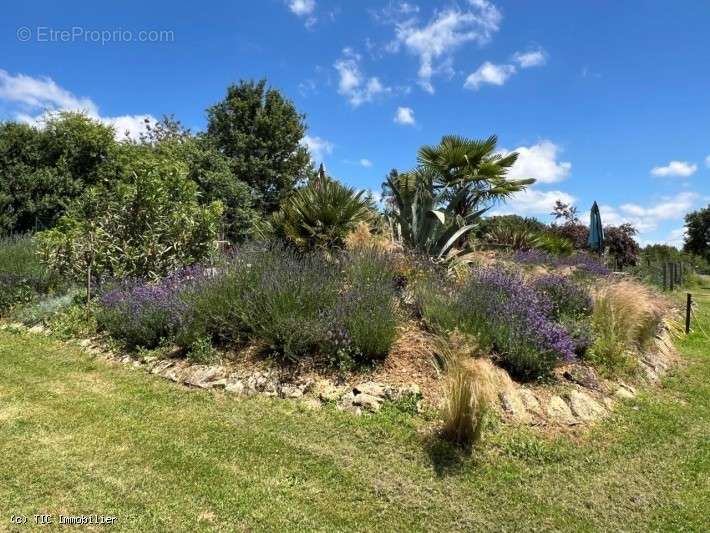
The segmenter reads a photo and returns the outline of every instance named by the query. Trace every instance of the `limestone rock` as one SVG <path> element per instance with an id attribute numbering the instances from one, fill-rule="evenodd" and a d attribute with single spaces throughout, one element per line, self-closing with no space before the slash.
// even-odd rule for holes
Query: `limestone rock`
<path id="1" fill-rule="evenodd" d="M 172 366 L 173 366 L 175 362 L 171 360 L 159 360 L 153 367 L 150 371 L 151 374 L 163 375 L 164 372 Z"/>
<path id="2" fill-rule="evenodd" d="M 315 382 L 312 388 L 315 395 L 323 402 L 335 402 L 339 400 L 345 391 L 346 387 L 338 387 L 328 380 L 322 379 Z"/>
<path id="3" fill-rule="evenodd" d="M 576 421 L 567 403 L 559 396 L 555 395 L 550 398 L 547 405 L 546 412 L 549 418 L 557 422 L 568 424 L 574 424 Z"/>
<path id="4" fill-rule="evenodd" d="M 356 385 L 353 389 L 353 394 L 357 396 L 362 394 L 384 399 L 389 399 L 391 396 L 391 389 L 385 385 L 371 381 Z"/>
<path id="5" fill-rule="evenodd" d="M 500 401 L 505 412 L 511 416 L 515 421 L 526 422 L 530 419 L 530 417 L 520 396 L 514 388 L 499 394 Z"/>
<path id="6" fill-rule="evenodd" d="M 582 421 L 592 421 L 597 420 L 605 415 L 606 411 L 602 405 L 587 394 L 574 390 L 568 394 L 569 405 L 572 413 Z"/>
<path id="7" fill-rule="evenodd" d="M 297 385 L 289 384 L 282 384 L 280 390 L 280 395 L 282 398 L 293 399 L 301 398 L 304 396 L 304 392 L 303 388 Z"/>
<path id="8" fill-rule="evenodd" d="M 246 388 L 244 382 L 236 377 L 230 376 L 226 381 L 225 387 L 225 391 L 229 393 L 240 395 L 246 395 Z"/>
<path id="9" fill-rule="evenodd" d="M 615 392 L 615 396 L 620 399 L 633 399 L 636 395 L 636 390 L 632 387 L 628 385 L 621 383 Z"/>
<path id="10" fill-rule="evenodd" d="M 572 365 L 565 371 L 563 375 L 565 379 L 589 389 L 596 390 L 600 390 L 600 382 L 596 371 L 590 367 L 579 365 Z"/>
<path id="11" fill-rule="evenodd" d="M 182 379 L 183 382 L 188 385 L 200 388 L 208 389 L 217 386 L 225 386 L 224 377 L 224 370 L 220 367 L 201 365 L 194 365 L 185 369 Z"/>
<path id="12" fill-rule="evenodd" d="M 43 326 L 38 324 L 33 326 L 29 328 L 28 332 L 34 334 L 48 335 L 50 333 L 48 329 L 47 329 Z"/>
<path id="13" fill-rule="evenodd" d="M 520 388 L 518 394 L 523 404 L 528 411 L 538 415 L 542 414 L 542 409 L 538 399 L 531 390 L 524 388 Z"/>

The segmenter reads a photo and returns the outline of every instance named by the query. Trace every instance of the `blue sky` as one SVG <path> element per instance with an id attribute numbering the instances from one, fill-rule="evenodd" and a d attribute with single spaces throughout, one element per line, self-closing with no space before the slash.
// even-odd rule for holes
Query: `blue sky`
<path id="1" fill-rule="evenodd" d="M 556 198 L 574 201 L 584 213 L 596 199 L 606 223 L 629 221 L 639 226 L 641 242 L 680 243 L 684 213 L 707 204 L 710 196 L 710 35 L 710 1 L 546 1 L 478 0 L 399 2 L 384 0 L 263 0 L 259 2 L 203 1 L 199 3 L 125 0 L 121 2 L 13 2 L 4 6 L 0 29 L 0 119 L 34 121 L 49 109 L 80 109 L 135 134 L 143 117 L 172 113 L 193 130 L 205 128 L 205 109 L 222 97 L 228 84 L 243 78 L 264 78 L 288 95 L 307 116 L 309 145 L 317 159 L 325 161 L 330 173 L 356 187 L 378 189 L 388 169 L 414 166 L 417 148 L 450 132 L 474 138 L 497 133 L 501 149 L 521 151 L 520 163 L 513 173 L 539 178 L 536 186 L 497 210 L 545 218 Z"/>

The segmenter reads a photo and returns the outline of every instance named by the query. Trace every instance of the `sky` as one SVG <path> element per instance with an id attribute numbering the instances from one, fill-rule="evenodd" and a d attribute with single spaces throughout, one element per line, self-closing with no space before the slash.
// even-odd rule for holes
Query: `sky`
<path id="1" fill-rule="evenodd" d="M 324 162 L 330 174 L 356 188 L 378 191 L 388 170 L 413 168 L 419 146 L 436 143 L 447 133 L 480 139 L 496 133 L 501 153 L 515 150 L 521 155 L 510 175 L 537 178 L 537 184 L 490 212 L 535 216 L 547 222 L 556 199 L 576 204 L 584 220 L 594 200 L 598 201 L 605 224 L 633 223 L 640 230 L 640 243 L 682 244 L 683 215 L 710 202 L 710 2 L 702 0 L 652 1 L 487 0 L 427 1 L 351 0 L 290 0 L 173 2 L 124 0 L 120 2 L 32 1 L 6 3 L 0 23 L 0 119 L 36 123 L 47 110 L 79 110 L 136 136 L 145 119 L 171 114 L 196 132 L 206 127 L 206 108 L 222 99 L 230 82 L 263 78 L 290 98 L 306 116 L 308 145 L 316 163 Z"/>

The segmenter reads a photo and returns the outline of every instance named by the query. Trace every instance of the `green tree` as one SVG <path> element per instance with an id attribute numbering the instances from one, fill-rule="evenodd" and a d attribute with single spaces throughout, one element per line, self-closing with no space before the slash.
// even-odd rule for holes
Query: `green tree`
<path id="1" fill-rule="evenodd" d="M 276 89 L 266 87 L 266 80 L 257 82 L 245 81 L 229 86 L 224 100 L 207 109 L 208 117 L 207 135 L 213 143 L 230 161 L 230 166 L 235 178 L 250 185 L 259 195 L 259 208 L 268 213 L 276 210 L 280 201 L 288 195 L 298 183 L 308 177 L 312 169 L 308 150 L 301 144 L 306 130 L 304 116 L 298 112 L 292 102 L 287 99 Z"/>
<path id="2" fill-rule="evenodd" d="M 217 202 L 204 206 L 199 204 L 197 184 L 187 178 L 186 164 L 165 158 L 135 154 L 128 177 L 90 187 L 53 228 L 39 233 L 37 237 L 43 257 L 52 272 L 75 278 L 106 276 L 118 278 L 133 277 L 157 278 L 175 270 L 207 259 L 215 250 L 215 243 L 222 206 Z"/>
<path id="3" fill-rule="evenodd" d="M 389 210 L 395 235 L 405 246 L 442 258 L 469 231 L 474 228 L 481 215 L 496 202 L 502 200 L 534 183 L 534 179 L 507 179 L 507 173 L 518 158 L 518 153 L 503 155 L 496 152 L 497 137 L 492 136 L 484 140 L 471 140 L 456 136 L 445 136 L 439 145 L 422 147 L 418 154 L 418 165 L 414 170 L 404 173 L 391 172 L 384 186 L 383 191 Z"/>
<path id="4" fill-rule="evenodd" d="M 686 235 L 684 245 L 684 251 L 703 257 L 707 260 L 710 260 L 710 204 L 709 206 L 690 213 L 685 216 Z"/>
<path id="5" fill-rule="evenodd" d="M 0 124 L 0 233 L 15 233 L 31 231 L 52 226 L 68 207 L 87 187 L 97 183 L 103 166 L 116 145 L 113 128 L 76 113 L 59 113 L 48 118 L 43 129 L 22 124 L 10 123 Z"/>

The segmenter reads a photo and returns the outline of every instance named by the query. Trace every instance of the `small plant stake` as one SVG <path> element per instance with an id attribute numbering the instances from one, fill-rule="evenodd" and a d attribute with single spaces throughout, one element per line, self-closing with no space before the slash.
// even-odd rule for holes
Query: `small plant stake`
<path id="1" fill-rule="evenodd" d="M 685 330 L 686 336 L 690 331 L 691 312 L 692 302 L 692 293 L 687 293 L 686 313 L 685 322 Z"/>

